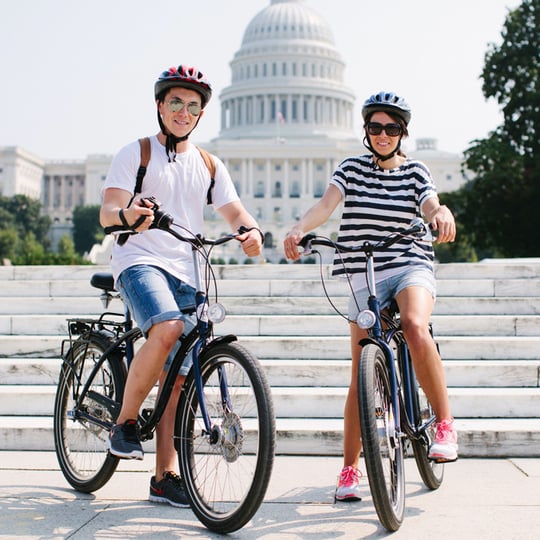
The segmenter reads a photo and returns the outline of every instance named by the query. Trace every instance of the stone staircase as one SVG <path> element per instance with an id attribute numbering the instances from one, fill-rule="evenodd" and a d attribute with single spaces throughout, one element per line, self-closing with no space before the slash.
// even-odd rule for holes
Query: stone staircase
<path id="1" fill-rule="evenodd" d="M 460 437 L 460 455 L 493 457 L 512 456 L 540 456 L 540 259 L 437 265 L 438 299 L 433 319 L 435 333 L 445 363 L 450 397 Z M 234 333 L 261 360 L 271 384 L 277 420 L 277 452 L 281 454 L 342 455 L 342 416 L 350 369 L 348 327 L 347 322 L 336 314 L 324 296 L 320 281 L 318 265 L 261 265 L 216 267 L 221 300 L 230 315 L 215 329 L 218 334 Z M 66 317 L 98 315 L 102 309 L 99 293 L 89 285 L 92 272 L 109 270 L 102 266 L 52 267 L 0 267 L 0 450 L 53 450 L 52 415 L 55 389 L 60 363 L 60 343 L 66 335 Z M 347 295 L 345 283 L 330 279 L 325 284 L 334 302 L 342 311 L 346 311 Z M 322 273 L 329 278 L 329 268 L 325 266 Z"/>

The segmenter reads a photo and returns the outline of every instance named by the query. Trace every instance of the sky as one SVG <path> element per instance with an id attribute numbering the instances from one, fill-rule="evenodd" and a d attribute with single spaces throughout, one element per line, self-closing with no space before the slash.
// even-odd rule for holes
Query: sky
<path id="1" fill-rule="evenodd" d="M 152 86 L 160 72 L 178 63 L 197 66 L 211 82 L 215 93 L 191 140 L 206 143 L 220 134 L 220 92 L 231 84 L 230 62 L 241 46 L 244 31 L 254 16 L 272 3 L 268 0 L 91 0 L 0 0 L 0 70 L 0 146 L 19 146 L 45 160 L 85 159 L 90 154 L 115 154 L 124 144 L 158 131 Z M 499 104 L 483 97 L 481 75 L 489 43 L 500 44 L 503 25 L 509 10 L 517 7 L 521 0 L 387 0 L 380 2 L 361 0 L 304 0 L 305 5 L 317 11 L 330 24 L 336 46 L 346 65 L 344 82 L 356 95 L 354 134 L 361 138 L 360 104 L 371 94 L 388 89 L 404 96 L 413 110 L 408 148 L 413 148 L 416 138 L 435 137 L 440 150 L 461 154 L 474 139 L 485 137 L 502 122 Z"/>

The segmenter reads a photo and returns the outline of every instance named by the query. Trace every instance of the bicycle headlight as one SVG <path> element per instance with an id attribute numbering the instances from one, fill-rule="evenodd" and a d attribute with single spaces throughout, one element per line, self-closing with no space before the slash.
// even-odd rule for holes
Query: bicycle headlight
<path id="1" fill-rule="evenodd" d="M 363 310 L 359 313 L 356 321 L 359 327 L 363 329 L 369 329 L 374 325 L 376 321 L 376 317 L 374 313 L 370 310 L 365 309 L 367 310 Z"/>
<path id="2" fill-rule="evenodd" d="M 218 323 L 222 322 L 225 318 L 226 314 L 226 310 L 222 304 L 216 302 L 209 305 L 207 313 L 209 320 L 214 323 Z"/>

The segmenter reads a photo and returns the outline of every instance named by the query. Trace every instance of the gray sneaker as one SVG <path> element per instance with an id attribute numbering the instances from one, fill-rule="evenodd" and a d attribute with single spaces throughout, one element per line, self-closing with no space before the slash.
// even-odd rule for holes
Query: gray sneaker
<path id="1" fill-rule="evenodd" d="M 110 453 L 115 456 L 124 459 L 133 459 L 142 460 L 144 455 L 143 449 L 139 439 L 137 424 L 137 420 L 128 420 L 122 424 L 116 424 L 111 429 L 107 441 L 107 445 Z"/>
<path id="2" fill-rule="evenodd" d="M 172 471 L 167 471 L 164 476 L 163 479 L 157 482 L 154 475 L 151 479 L 150 486 L 149 501 L 159 503 L 165 503 L 173 506 L 182 508 L 189 507 L 189 504 L 181 478 L 177 474 Z"/>

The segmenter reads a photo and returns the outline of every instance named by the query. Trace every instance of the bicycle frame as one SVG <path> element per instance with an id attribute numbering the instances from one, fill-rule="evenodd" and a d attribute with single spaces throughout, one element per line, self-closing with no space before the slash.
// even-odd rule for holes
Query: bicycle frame
<path id="1" fill-rule="evenodd" d="M 304 254 L 311 253 L 311 243 L 345 251 L 362 251 L 366 256 L 366 277 L 368 289 L 370 293 L 368 300 L 368 309 L 374 316 L 373 324 L 368 330 L 368 337 L 360 341 L 362 346 L 369 343 L 375 344 L 383 351 L 387 365 L 390 379 L 392 403 L 396 433 L 400 434 L 400 441 L 404 434 L 408 437 L 418 439 L 423 436 L 424 432 L 435 422 L 435 416 L 420 426 L 415 425 L 416 414 L 414 401 L 416 378 L 406 343 L 402 342 L 397 345 L 401 348 L 398 356 L 400 363 L 399 367 L 401 378 L 401 393 L 396 364 L 396 357 L 390 345 L 394 336 L 400 330 L 392 323 L 392 319 L 381 313 L 380 303 L 377 297 L 374 264 L 374 252 L 379 246 L 365 242 L 361 249 L 342 246 L 332 241 L 319 238 L 312 234 L 306 236 L 299 245 L 305 247 Z M 416 219 L 411 223 L 411 227 L 403 234 L 415 234 L 421 232 L 425 233 L 427 239 L 433 240 L 433 233 L 430 229 L 426 229 L 422 220 Z M 388 247 L 399 240 L 399 235 L 384 241 L 384 247 Z M 406 421 L 402 422 L 402 410 Z"/>
<path id="2" fill-rule="evenodd" d="M 402 437 L 401 428 L 401 412 L 399 390 L 398 379 L 396 371 L 396 364 L 394 354 L 389 344 L 396 330 L 397 329 L 389 329 L 386 337 L 383 327 L 383 323 L 379 301 L 377 297 L 373 257 L 373 250 L 366 243 L 364 252 L 367 258 L 366 265 L 366 274 L 368 289 L 371 293 L 368 299 L 368 308 L 375 316 L 375 322 L 372 327 L 368 330 L 368 337 L 359 343 L 363 346 L 369 343 L 373 343 L 380 347 L 385 356 L 390 380 L 391 394 L 392 398 L 391 403 L 394 410 L 392 411 L 395 424 L 395 433 L 400 434 L 395 443 L 400 443 Z M 404 393 L 408 393 L 406 389 Z"/>
<path id="3" fill-rule="evenodd" d="M 392 402 L 396 433 L 400 434 L 399 441 L 403 436 L 402 430 L 404 430 L 407 437 L 419 439 L 424 433 L 436 420 L 435 416 L 422 425 L 416 425 L 415 419 L 416 413 L 413 398 L 415 392 L 416 378 L 410 356 L 409 350 L 405 342 L 401 342 L 397 345 L 400 349 L 397 359 L 389 344 L 397 332 L 398 327 L 383 328 L 383 317 L 381 313 L 380 304 L 377 297 L 373 257 L 373 250 L 366 246 L 364 252 L 367 258 L 366 267 L 366 273 L 368 288 L 371 293 L 368 299 L 368 308 L 375 316 L 375 323 L 368 331 L 369 337 L 361 341 L 362 346 L 368 343 L 374 343 L 380 347 L 385 356 L 389 374 L 392 396 Z M 401 393 L 396 368 L 396 359 L 400 362 L 399 368 L 401 377 Z"/>
<path id="4" fill-rule="evenodd" d="M 143 409 L 140 429 L 141 440 L 152 439 L 155 427 L 160 421 L 172 392 L 179 369 L 184 359 L 192 348 L 193 368 L 196 383 L 197 397 L 207 433 L 211 433 L 212 427 L 205 400 L 199 362 L 199 357 L 204 347 L 226 341 L 235 341 L 237 337 L 230 335 L 216 338 L 208 343 L 214 324 L 208 319 L 208 298 L 203 289 L 200 267 L 201 263 L 198 245 L 202 245 L 198 239 L 187 239 L 168 228 L 168 232 L 180 240 L 190 242 L 192 246 L 192 253 L 196 290 L 195 297 L 197 324 L 188 334 L 180 337 L 181 344 L 173 360 L 153 409 Z M 133 341 L 141 332 L 139 328 L 134 328 L 130 312 L 126 305 L 123 322 L 108 321 L 104 318 L 109 315 L 121 316 L 117 313 L 104 313 L 97 319 L 73 319 L 68 321 L 70 336 L 69 340 L 65 340 L 62 345 L 62 356 L 66 364 L 64 351 L 65 345 L 73 343 L 72 331 L 80 335 L 84 333 L 90 335 L 94 330 L 103 331 L 116 336 L 115 341 L 104 352 L 93 368 L 81 392 L 76 397 L 76 407 L 72 416 L 77 415 L 106 429 L 110 429 L 112 425 L 82 410 L 81 405 L 87 395 L 108 409 L 115 420 L 120 412 L 120 404 L 104 396 L 99 395 L 89 389 L 94 377 L 108 357 L 118 350 L 126 360 L 126 368 L 128 370 L 134 355 Z M 226 410 L 232 410 L 225 371 L 220 368 L 221 401 Z M 232 239 L 234 234 L 221 239 L 222 242 Z M 75 373 L 76 380 L 80 381 L 80 377 Z M 72 371 L 74 366 L 69 366 Z"/>

